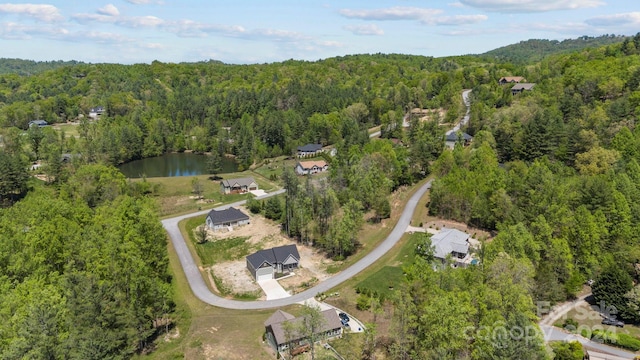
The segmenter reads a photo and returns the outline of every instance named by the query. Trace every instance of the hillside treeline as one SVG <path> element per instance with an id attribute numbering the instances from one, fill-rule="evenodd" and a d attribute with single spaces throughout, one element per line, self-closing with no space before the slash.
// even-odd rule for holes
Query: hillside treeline
<path id="1" fill-rule="evenodd" d="M 173 307 L 166 249 L 166 235 L 155 212 L 152 200 L 137 196 L 118 169 L 97 165 L 88 165 L 81 168 L 58 189 L 39 187 L 11 207 L 0 210 L 0 317 L 0 359 L 121 359 L 150 348 L 153 338 L 171 324 L 170 317 Z"/>
<path id="2" fill-rule="evenodd" d="M 30 120 L 42 119 L 52 123 L 86 119 L 92 107 L 103 106 L 107 112 L 100 121 L 82 123 L 79 141 L 65 145 L 64 152 L 78 152 L 90 159 L 116 164 L 143 157 L 159 155 L 165 152 L 191 150 L 198 152 L 215 151 L 236 155 L 242 168 L 247 168 L 255 161 L 284 154 L 289 155 L 300 145 L 307 143 L 335 144 L 348 135 L 344 131 L 362 131 L 378 124 L 398 122 L 409 108 L 417 107 L 449 109 L 447 120 L 456 120 L 463 110 L 460 100 L 460 91 L 492 80 L 501 70 L 496 66 L 489 66 L 470 57 L 441 59 L 413 56 L 377 54 L 341 57 L 315 62 L 289 61 L 282 63 L 258 65 L 229 65 L 213 62 L 186 64 L 167 64 L 159 63 L 131 65 L 81 64 L 28 77 L 12 74 L 0 75 L 0 126 L 26 129 Z"/>

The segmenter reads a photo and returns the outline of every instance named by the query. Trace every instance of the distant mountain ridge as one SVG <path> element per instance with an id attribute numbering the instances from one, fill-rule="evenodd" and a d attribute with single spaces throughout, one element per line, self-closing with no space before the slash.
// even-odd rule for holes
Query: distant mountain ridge
<path id="1" fill-rule="evenodd" d="M 63 67 L 78 65 L 83 63 L 75 60 L 69 61 L 64 61 L 60 60 L 56 61 L 39 61 L 27 60 L 12 58 L 0 58 L 0 74 L 17 74 L 23 76 L 28 76 Z"/>
<path id="2" fill-rule="evenodd" d="M 608 34 L 597 37 L 582 36 L 575 39 L 568 39 L 561 41 L 555 40 L 533 39 L 528 40 L 495 49 L 479 55 L 480 56 L 493 58 L 496 62 L 510 62 L 520 64 L 527 62 L 536 62 L 550 55 L 571 52 L 587 48 L 597 47 L 620 43 L 634 37 Z"/>
<path id="3" fill-rule="evenodd" d="M 640 32 L 635 37 L 631 36 L 608 34 L 596 37 L 582 36 L 575 39 L 558 40 L 530 39 L 502 47 L 480 54 L 472 54 L 466 55 L 481 57 L 496 62 L 510 62 L 516 64 L 521 64 L 539 61 L 549 55 L 573 52 L 578 50 L 615 44 L 633 40 L 640 41 Z M 87 64 L 81 61 L 72 60 L 68 61 L 38 61 L 13 58 L 0 58 L 0 74 L 17 74 L 23 76 L 28 76 L 59 68 Z M 386 54 L 390 56 L 413 56 L 409 54 Z M 215 60 L 209 60 L 209 62 L 222 63 Z M 337 56 L 334 59 L 338 59 L 345 56 Z M 346 56 L 358 56 L 356 54 Z"/>

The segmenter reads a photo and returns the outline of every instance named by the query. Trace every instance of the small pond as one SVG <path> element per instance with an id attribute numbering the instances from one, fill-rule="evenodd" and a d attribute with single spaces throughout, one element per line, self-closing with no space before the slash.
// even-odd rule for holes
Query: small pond
<path id="1" fill-rule="evenodd" d="M 118 166 L 119 170 L 128 178 L 155 177 L 165 177 L 188 176 L 207 174 L 206 164 L 207 156 L 190 153 L 169 153 L 161 156 L 135 160 Z M 237 171 L 237 165 L 233 159 L 224 157 L 221 173 L 229 173 Z"/>

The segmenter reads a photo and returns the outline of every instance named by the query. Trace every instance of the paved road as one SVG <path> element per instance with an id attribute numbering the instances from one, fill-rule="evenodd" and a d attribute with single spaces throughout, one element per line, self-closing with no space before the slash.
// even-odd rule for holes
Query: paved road
<path id="1" fill-rule="evenodd" d="M 584 295 L 573 301 L 569 301 L 559 305 L 555 306 L 553 310 L 546 316 L 540 320 L 539 325 L 544 337 L 545 342 L 554 341 L 579 341 L 584 347 L 601 352 L 629 359 L 633 359 L 635 355 L 634 353 L 621 349 L 595 342 L 579 335 L 568 332 L 552 325 L 563 317 L 576 306 L 584 302 L 586 298 L 593 294 L 589 293 Z"/>
<path id="2" fill-rule="evenodd" d="M 464 90 L 462 93 L 463 100 L 465 105 L 467 109 L 465 114 L 463 118 L 459 123 L 454 126 L 452 130 L 448 131 L 447 134 L 451 133 L 452 132 L 456 132 L 460 130 L 462 126 L 464 126 L 469 122 L 470 116 L 470 102 L 469 95 L 471 92 L 471 90 Z"/>
<path id="3" fill-rule="evenodd" d="M 231 309 L 263 309 L 280 307 L 300 302 L 315 297 L 317 293 L 325 292 L 354 276 L 375 262 L 392 248 L 401 238 L 410 222 L 419 200 L 422 196 L 431 186 L 430 180 L 419 188 L 409 200 L 395 227 L 386 239 L 378 246 L 360 260 L 348 268 L 324 281 L 312 288 L 286 298 L 263 301 L 241 301 L 222 298 L 212 293 L 207 286 L 191 254 L 179 229 L 178 224 L 183 219 L 208 213 L 211 210 L 205 210 L 168 219 L 163 220 L 162 223 L 168 234 L 177 253 L 189 284 L 195 296 L 204 302 L 214 306 Z M 259 200 L 285 192 L 281 190 L 258 197 Z M 235 203 L 222 206 L 218 209 L 241 205 L 247 201 L 241 201 Z"/>

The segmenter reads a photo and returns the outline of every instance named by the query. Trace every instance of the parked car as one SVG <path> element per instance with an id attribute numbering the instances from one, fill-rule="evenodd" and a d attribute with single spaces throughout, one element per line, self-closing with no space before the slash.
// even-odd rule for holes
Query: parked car
<path id="1" fill-rule="evenodd" d="M 349 322 L 347 320 L 341 319 L 341 323 L 343 327 L 347 327 L 349 326 Z"/>
<path id="2" fill-rule="evenodd" d="M 607 325 L 609 325 L 619 327 L 624 327 L 624 322 L 621 321 L 616 319 L 606 317 L 602 319 L 602 324 Z"/>
<path id="3" fill-rule="evenodd" d="M 338 314 L 340 315 L 339 316 L 342 321 L 349 322 L 350 320 L 349 316 L 346 313 L 342 312 Z"/>

